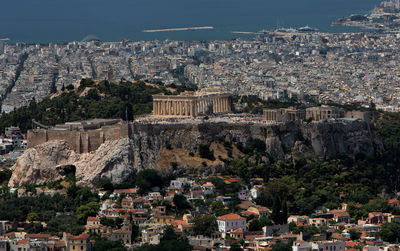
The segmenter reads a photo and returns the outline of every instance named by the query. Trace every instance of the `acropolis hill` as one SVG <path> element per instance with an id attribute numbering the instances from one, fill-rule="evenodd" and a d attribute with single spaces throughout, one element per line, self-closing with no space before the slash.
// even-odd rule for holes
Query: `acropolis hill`
<path id="1" fill-rule="evenodd" d="M 206 170 L 211 172 L 225 168 L 226 163 L 222 159 L 230 159 L 240 156 L 240 152 L 235 145 L 241 142 L 244 146 L 253 139 L 260 139 L 266 143 L 266 149 L 274 159 L 283 159 L 289 155 L 295 155 L 314 154 L 326 158 L 343 153 L 355 154 L 360 153 L 371 156 L 381 151 L 382 145 L 379 137 L 369 127 L 368 123 L 359 119 L 340 119 L 306 123 L 302 121 L 274 122 L 265 122 L 261 116 L 227 114 L 223 115 L 205 117 L 169 118 L 142 117 L 128 123 L 120 121 L 112 126 L 125 129 L 127 133 L 121 133 L 114 139 L 105 140 L 98 148 L 86 153 L 78 152 L 65 131 L 64 138 L 51 139 L 52 132 L 49 128 L 47 141 L 42 144 L 30 147 L 18 160 L 12 177 L 9 184 L 12 188 L 31 183 L 38 183 L 55 180 L 64 177 L 66 168 L 75 167 L 78 184 L 89 185 L 95 185 L 101 177 L 109 178 L 113 183 L 123 182 L 133 176 L 137 171 L 148 168 L 153 168 L 167 172 L 173 171 L 170 163 L 177 163 L 178 170 L 200 173 Z M 83 147 L 86 143 L 84 139 L 89 139 L 91 145 L 95 141 L 90 137 L 97 137 L 103 134 L 103 139 L 107 139 L 107 133 L 102 133 L 102 128 L 79 131 L 70 131 L 71 135 L 88 133 L 89 137 L 81 137 Z M 207 144 L 214 151 L 216 160 L 212 161 L 199 157 L 198 150 L 200 144 Z M 227 142 L 232 145 L 231 149 L 226 148 L 222 142 Z M 105 131 L 110 129 L 108 124 Z M 233 156 L 229 155 L 230 150 Z"/>
<path id="2" fill-rule="evenodd" d="M 222 160 L 231 160 L 242 154 L 236 145 L 245 146 L 255 138 L 265 142 L 266 150 L 274 160 L 283 159 L 289 156 L 315 155 L 327 158 L 341 154 L 363 154 L 369 156 L 379 153 L 383 147 L 380 138 L 370 129 L 367 113 L 357 111 L 345 112 L 338 107 L 322 106 L 299 109 L 293 107 L 277 109 L 264 109 L 263 115 L 256 115 L 234 112 L 231 95 L 213 88 L 195 92 L 184 92 L 178 95 L 161 95 L 157 94 L 153 96 L 153 114 L 137 117 L 132 121 L 128 122 L 116 119 L 99 119 L 71 122 L 43 129 L 36 128 L 28 131 L 28 149 L 17 161 L 14 172 L 9 184 L 12 187 L 20 186 L 31 183 L 39 183 L 62 178 L 71 167 L 75 168 L 78 183 L 86 185 L 94 185 L 103 177 L 110 179 L 114 183 L 123 182 L 133 176 L 140 169 L 155 168 L 166 172 L 177 171 L 171 168 L 171 163 L 176 163 L 175 167 L 191 172 L 214 171 L 225 168 L 227 163 Z M 215 155 L 215 160 L 200 158 L 198 151 L 200 145 L 208 145 Z"/>

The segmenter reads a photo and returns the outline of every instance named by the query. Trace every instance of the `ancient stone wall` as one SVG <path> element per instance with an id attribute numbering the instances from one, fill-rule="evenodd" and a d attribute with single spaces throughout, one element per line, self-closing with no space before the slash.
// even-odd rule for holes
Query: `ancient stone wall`
<path id="1" fill-rule="evenodd" d="M 100 145 L 106 141 L 115 140 L 123 138 L 128 138 L 130 133 L 129 125 L 125 123 L 118 123 L 120 124 L 110 125 L 104 126 L 100 128 L 89 130 L 66 130 L 44 129 L 36 129 L 28 131 L 28 148 L 31 148 L 49 141 L 58 140 L 62 140 L 66 141 L 69 146 L 77 153 L 84 153 L 91 152 L 97 149 Z"/>

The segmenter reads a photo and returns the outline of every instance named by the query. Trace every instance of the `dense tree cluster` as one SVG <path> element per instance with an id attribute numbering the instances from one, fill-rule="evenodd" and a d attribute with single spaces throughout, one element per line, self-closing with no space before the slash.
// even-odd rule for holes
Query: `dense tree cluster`
<path id="1" fill-rule="evenodd" d="M 122 81 L 119 83 L 113 83 L 106 81 L 97 83 L 90 79 L 83 79 L 77 89 L 72 86 L 68 86 L 57 97 L 47 97 L 39 102 L 32 100 L 29 106 L 19 108 L 7 114 L 2 114 L 0 118 L 0 131 L 3 132 L 5 127 L 19 125 L 22 131 L 26 131 L 32 127 L 32 119 L 47 125 L 53 125 L 63 123 L 69 121 L 76 121 L 97 118 L 118 118 L 132 120 L 135 115 L 151 113 L 152 109 L 152 95 L 157 93 L 174 94 L 187 90 L 187 87 L 181 86 L 174 92 L 168 91 L 174 88 L 168 89 L 162 85 L 151 84 L 147 84 L 141 81 L 134 82 Z"/>

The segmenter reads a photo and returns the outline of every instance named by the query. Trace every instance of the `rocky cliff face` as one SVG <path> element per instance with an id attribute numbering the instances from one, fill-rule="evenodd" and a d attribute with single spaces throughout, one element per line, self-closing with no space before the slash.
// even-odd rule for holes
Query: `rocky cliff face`
<path id="1" fill-rule="evenodd" d="M 27 150 L 17 161 L 9 186 L 15 187 L 30 183 L 41 183 L 62 178 L 68 170 L 75 167 L 78 184 L 93 186 L 101 178 L 108 178 L 114 183 L 120 183 L 134 176 L 137 171 L 148 168 L 165 169 L 170 168 L 169 163 L 165 164 L 165 156 L 177 163 L 179 167 L 190 167 L 202 166 L 195 164 L 205 162 L 197 156 L 191 158 L 187 157 L 190 152 L 197 153 L 199 144 L 210 144 L 221 139 L 229 142 L 247 144 L 253 137 L 265 141 L 267 150 L 274 159 L 282 159 L 291 154 L 300 155 L 308 152 L 327 158 L 343 153 L 371 155 L 377 154 L 383 147 L 379 137 L 371 130 L 366 122 L 360 121 L 335 121 L 337 122 L 314 123 L 290 123 L 274 125 L 245 123 L 208 122 L 202 123 L 137 123 L 131 124 L 131 133 L 130 138 L 104 142 L 95 152 L 84 154 L 78 154 L 71 150 L 65 141 L 55 141 L 46 143 Z M 207 161 L 205 169 L 213 170 L 222 168 L 223 162 L 218 160 L 214 162 Z M 221 154 L 225 154 L 220 146 L 214 144 Z"/>
<path id="2" fill-rule="evenodd" d="M 359 153 L 370 156 L 381 151 L 383 147 L 382 143 L 377 135 L 369 129 L 368 123 L 361 121 L 335 121 L 337 122 L 309 123 L 296 122 L 290 123 L 273 125 L 245 123 L 218 123 L 214 122 L 194 124 L 135 124 L 131 137 L 133 138 L 135 162 L 137 169 L 157 167 L 157 158 L 161 149 L 165 149 L 168 145 L 173 149 L 182 149 L 187 152 L 197 152 L 197 148 L 199 144 L 209 144 L 219 139 L 223 139 L 229 142 L 240 142 L 245 145 L 251 138 L 256 138 L 266 142 L 267 151 L 276 159 L 283 159 L 287 153 L 300 154 L 309 150 L 319 156 L 328 158 L 342 153 L 357 154 Z"/>
<path id="3" fill-rule="evenodd" d="M 103 144 L 94 152 L 83 154 L 78 154 L 71 150 L 65 141 L 51 141 L 27 150 L 18 160 L 14 167 L 14 171 L 9 182 L 9 187 L 18 187 L 27 184 L 38 184 L 65 178 L 65 175 L 69 172 L 75 170 L 75 175 L 79 185 L 89 185 L 96 184 L 100 178 L 107 178 L 116 183 L 122 182 L 132 177 L 136 171 L 133 164 L 133 147 L 132 140 L 126 138 L 113 141 L 108 141 Z"/>

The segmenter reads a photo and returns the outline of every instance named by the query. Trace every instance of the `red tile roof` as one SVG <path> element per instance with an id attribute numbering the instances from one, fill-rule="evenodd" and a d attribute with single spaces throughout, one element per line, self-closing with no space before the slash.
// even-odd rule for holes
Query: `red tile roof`
<path id="1" fill-rule="evenodd" d="M 114 190 L 114 193 L 120 194 L 121 193 L 129 194 L 133 194 L 137 193 L 137 189 L 135 188 L 131 188 L 129 189 L 118 189 Z"/>
<path id="2" fill-rule="evenodd" d="M 85 240 L 89 238 L 89 235 L 84 233 L 82 234 L 77 236 L 73 236 L 72 235 L 71 240 Z"/>
<path id="3" fill-rule="evenodd" d="M 90 215 L 87 219 L 87 221 L 96 221 L 100 222 L 100 219 L 96 217 L 90 217 Z"/>
<path id="4" fill-rule="evenodd" d="M 187 224 L 187 222 L 183 220 L 174 220 L 172 223 L 172 225 L 178 225 Z"/>
<path id="5" fill-rule="evenodd" d="M 224 215 L 216 218 L 219 220 L 233 220 L 246 219 L 237 214 L 231 213 L 229 214 Z"/>
<path id="6" fill-rule="evenodd" d="M 242 228 L 238 228 L 234 230 L 231 230 L 231 233 L 239 234 L 243 233 L 243 232 Z"/>
<path id="7" fill-rule="evenodd" d="M 25 237 L 28 238 L 36 239 L 43 238 L 48 238 L 52 237 L 48 234 L 26 234 Z"/>
<path id="8" fill-rule="evenodd" d="M 354 241 L 348 241 L 345 243 L 345 247 L 353 247 L 359 244 L 358 242 Z"/>

